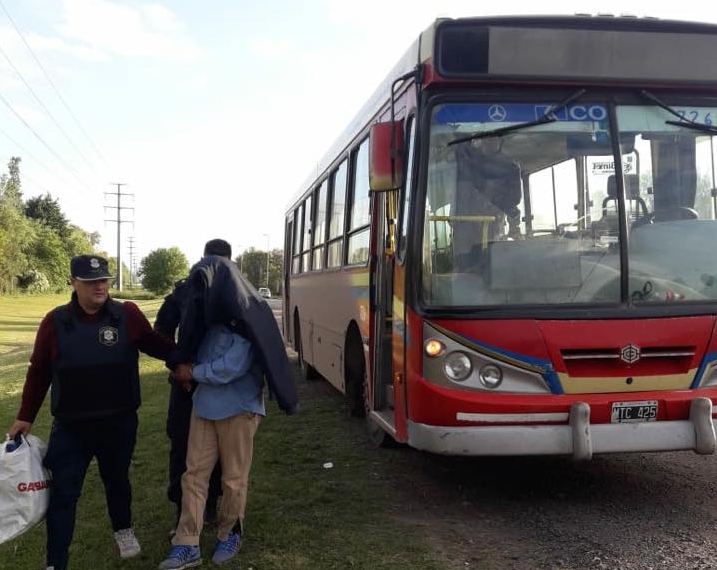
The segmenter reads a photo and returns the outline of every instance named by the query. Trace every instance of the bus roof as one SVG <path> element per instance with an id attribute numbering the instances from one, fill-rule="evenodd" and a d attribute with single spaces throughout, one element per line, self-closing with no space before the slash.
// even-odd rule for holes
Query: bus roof
<path id="1" fill-rule="evenodd" d="M 686 83 L 717 86 L 717 24 L 629 17 L 583 16 L 544 16 L 540 17 L 513 17 L 475 18 L 443 21 L 438 24 L 435 36 L 435 70 L 440 78 L 466 80 L 583 82 L 587 84 L 637 83 L 642 82 L 665 85 Z"/>
<path id="2" fill-rule="evenodd" d="M 288 204 L 288 212 L 325 174 L 330 165 L 344 152 L 355 137 L 376 120 L 381 109 L 388 104 L 393 81 L 415 69 L 418 64 L 434 60 L 434 75 L 426 81 L 439 80 L 522 82 L 554 82 L 622 83 L 651 80 L 667 85 L 686 81 L 695 86 L 706 85 L 717 87 L 717 25 L 707 23 L 605 15 L 556 16 L 500 16 L 479 18 L 437 19 L 420 34 L 317 164 Z M 690 60 L 685 62 L 685 54 L 690 54 Z"/>

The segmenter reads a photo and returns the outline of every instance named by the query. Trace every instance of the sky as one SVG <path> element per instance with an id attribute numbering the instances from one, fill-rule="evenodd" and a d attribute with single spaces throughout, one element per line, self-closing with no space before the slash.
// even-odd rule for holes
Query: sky
<path id="1" fill-rule="evenodd" d="M 119 242 L 122 261 L 129 266 L 158 248 L 179 247 L 191 263 L 199 259 L 206 240 L 219 237 L 231 242 L 235 255 L 252 247 L 263 250 L 283 247 L 284 216 L 287 206 L 327 150 L 419 33 L 437 17 L 525 14 L 616 14 L 717 22 L 717 5 L 692 0 L 679 2 L 634 0 L 630 2 L 545 0 L 538 2 L 505 0 L 494 3 L 458 0 L 155 0 L 0 0 L 0 173 L 12 156 L 20 156 L 23 198 L 51 194 L 72 224 L 101 235 L 101 249 L 116 257 Z"/>

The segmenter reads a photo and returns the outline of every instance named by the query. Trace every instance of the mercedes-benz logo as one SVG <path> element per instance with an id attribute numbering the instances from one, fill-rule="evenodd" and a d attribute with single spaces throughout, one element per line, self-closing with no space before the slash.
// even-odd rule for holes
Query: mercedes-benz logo
<path id="1" fill-rule="evenodd" d="M 499 105 L 492 105 L 488 111 L 488 115 L 491 120 L 496 122 L 505 120 L 507 114 L 506 110 L 503 106 Z"/>
<path id="2" fill-rule="evenodd" d="M 640 347 L 633 344 L 628 344 L 620 350 L 620 359 L 629 364 L 633 364 L 640 359 Z"/>

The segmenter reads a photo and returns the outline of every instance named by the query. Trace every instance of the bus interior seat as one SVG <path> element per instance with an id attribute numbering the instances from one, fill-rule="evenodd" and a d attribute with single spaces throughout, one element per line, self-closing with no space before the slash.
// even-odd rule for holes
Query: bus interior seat
<path id="1" fill-rule="evenodd" d="M 619 222 L 617 210 L 617 185 L 616 176 L 613 174 L 608 177 L 607 182 L 607 196 L 602 203 L 602 218 L 593 224 L 593 234 L 596 235 L 618 235 Z M 624 179 L 626 186 L 626 203 L 628 207 L 628 214 L 631 221 L 640 221 L 649 219 L 649 214 L 647 206 L 645 202 L 639 193 L 639 178 L 637 174 L 625 174 Z"/>
<path id="2" fill-rule="evenodd" d="M 649 215 L 646 203 L 639 194 L 639 178 L 637 174 L 625 174 L 624 179 L 626 186 L 626 198 L 630 213 L 633 220 L 644 217 L 648 217 Z M 610 175 L 607 180 L 607 197 L 603 200 L 602 209 L 603 217 L 608 215 L 608 207 L 610 202 L 614 202 L 614 210 L 617 211 L 617 185 L 615 175 Z"/>

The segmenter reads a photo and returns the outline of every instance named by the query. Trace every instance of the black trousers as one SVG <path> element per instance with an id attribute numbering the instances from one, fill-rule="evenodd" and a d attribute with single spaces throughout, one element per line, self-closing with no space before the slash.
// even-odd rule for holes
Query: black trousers
<path id="1" fill-rule="evenodd" d="M 97 460 L 100 474 L 105 490 L 108 511 L 114 531 L 131 527 L 131 488 L 129 473 L 131 458 L 135 447 L 138 422 L 137 414 L 133 412 L 125 415 L 98 420 L 66 421 L 55 419 L 49 439 L 48 448 L 44 461 L 46 467 L 51 470 L 53 480 L 46 520 L 47 538 L 47 564 L 58 570 L 67 569 L 69 548 L 74 533 L 76 508 L 89 464 L 94 456 Z"/>
<path id="2" fill-rule="evenodd" d="M 189 432 L 191 414 L 193 406 L 192 393 L 185 390 L 173 381 L 170 385 L 170 391 L 166 427 L 166 431 L 170 441 L 169 466 L 169 481 L 167 489 L 167 498 L 177 506 L 177 513 L 181 511 L 182 494 L 181 481 L 182 476 L 186 469 L 187 444 Z M 221 469 L 218 461 L 210 477 L 207 499 L 207 505 L 214 506 L 221 492 Z"/>

